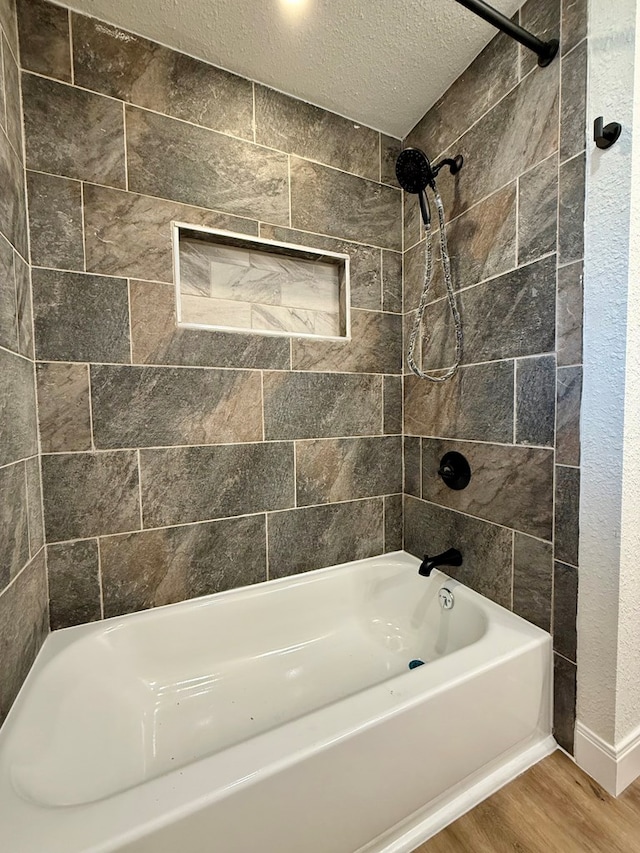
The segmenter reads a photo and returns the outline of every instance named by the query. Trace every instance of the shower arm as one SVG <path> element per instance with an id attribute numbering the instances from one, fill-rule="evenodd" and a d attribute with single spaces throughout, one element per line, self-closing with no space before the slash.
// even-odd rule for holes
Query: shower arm
<path id="1" fill-rule="evenodd" d="M 557 39 L 544 42 L 523 28 L 513 22 L 497 10 L 490 6 L 482 0 L 455 0 L 461 5 L 465 7 L 492 25 L 537 54 L 539 66 L 544 67 L 548 66 L 558 53 L 559 43 Z"/>

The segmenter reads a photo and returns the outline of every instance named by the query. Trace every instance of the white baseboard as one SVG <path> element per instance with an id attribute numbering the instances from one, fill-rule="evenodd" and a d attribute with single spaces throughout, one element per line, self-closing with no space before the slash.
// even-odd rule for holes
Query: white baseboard
<path id="1" fill-rule="evenodd" d="M 640 727 L 615 746 L 605 741 L 580 722 L 576 722 L 575 736 L 575 762 L 608 792 L 617 797 L 636 779 L 640 776 Z"/>

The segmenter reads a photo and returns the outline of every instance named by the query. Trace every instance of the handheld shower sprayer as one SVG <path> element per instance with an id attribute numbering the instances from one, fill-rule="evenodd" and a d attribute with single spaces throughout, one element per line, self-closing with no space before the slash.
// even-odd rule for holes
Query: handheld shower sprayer
<path id="1" fill-rule="evenodd" d="M 463 165 L 463 158 L 460 154 L 454 158 L 445 158 L 433 166 L 423 151 L 417 148 L 408 147 L 401 151 L 396 162 L 396 176 L 403 190 L 418 196 L 422 217 L 425 227 L 429 227 L 431 219 L 429 205 L 426 193 L 427 185 L 435 192 L 435 179 L 442 168 L 448 166 L 452 175 L 458 174 Z"/>

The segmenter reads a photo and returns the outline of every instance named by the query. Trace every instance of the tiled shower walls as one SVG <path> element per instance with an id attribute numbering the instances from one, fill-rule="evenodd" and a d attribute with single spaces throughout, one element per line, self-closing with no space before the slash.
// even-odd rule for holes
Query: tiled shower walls
<path id="1" fill-rule="evenodd" d="M 398 141 L 94 20 L 36 0 L 20 0 L 19 11 L 39 416 L 52 628 L 59 628 L 396 549 L 402 547 L 402 200 L 392 175 Z M 349 253 L 352 260 L 352 342 L 338 343 L 176 329 L 170 227 L 172 219 Z"/>
<path id="2" fill-rule="evenodd" d="M 8 0 L 0 0 L 0 412 L 0 724 L 4 718 L 48 630 L 48 611 L 34 376 L 32 321 L 28 252 L 17 32 L 15 6 Z"/>
<path id="3" fill-rule="evenodd" d="M 465 554 L 465 565 L 451 572 L 464 582 L 554 634 L 555 734 L 561 745 L 572 752 L 575 713 L 578 516 L 580 465 L 579 412 L 582 376 L 582 278 L 584 199 L 586 64 L 586 0 L 530 0 L 520 11 L 521 24 L 537 34 L 561 39 L 562 57 L 546 69 L 537 68 L 533 55 L 499 34 L 412 131 L 405 143 L 423 148 L 431 156 L 463 154 L 466 165 L 455 179 L 443 172 L 438 182 L 449 221 L 447 233 L 465 337 L 463 366 L 453 380 L 437 385 L 407 375 L 404 386 L 405 476 L 405 549 L 419 556 L 458 546 Z M 405 199 L 404 309 L 407 330 L 421 290 L 424 249 L 415 197 Z M 426 319 L 432 340 L 422 353 L 425 367 L 444 367 L 452 362 L 454 335 L 441 276 L 435 280 Z M 466 491 L 450 491 L 437 476 L 440 458 L 450 449 L 464 453 L 472 468 L 472 479 Z"/>

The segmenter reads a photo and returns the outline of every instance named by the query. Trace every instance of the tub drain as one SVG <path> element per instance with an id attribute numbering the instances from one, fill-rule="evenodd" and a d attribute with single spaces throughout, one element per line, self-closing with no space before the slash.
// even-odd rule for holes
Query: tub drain
<path id="1" fill-rule="evenodd" d="M 419 659 L 414 659 L 409 662 L 408 667 L 411 670 L 423 665 L 424 665 L 425 662 Z"/>

